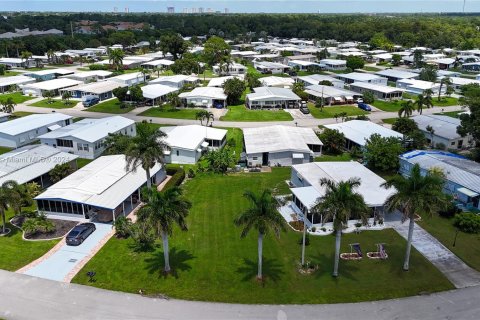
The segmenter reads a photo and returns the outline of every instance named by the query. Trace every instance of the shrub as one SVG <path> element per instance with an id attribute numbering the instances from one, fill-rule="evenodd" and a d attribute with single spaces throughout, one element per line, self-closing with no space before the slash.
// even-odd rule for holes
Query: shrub
<path id="1" fill-rule="evenodd" d="M 91 64 L 90 66 L 89 64 L 89 69 L 92 70 L 108 70 L 108 65 L 96 64 Z"/>
<path id="2" fill-rule="evenodd" d="M 166 174 L 171 176 L 171 178 L 166 184 L 164 188 L 164 190 L 168 190 L 168 189 L 173 187 L 178 186 L 184 181 L 185 177 L 185 170 L 181 168 L 167 168 L 166 172 L 168 173 Z"/>
<path id="3" fill-rule="evenodd" d="M 311 229 L 311 232 L 316 232 L 316 228 L 314 225 Z"/>
<path id="4" fill-rule="evenodd" d="M 480 233 L 480 216 L 477 215 L 473 213 L 467 212 L 469 213 L 461 213 L 456 215 L 454 219 L 454 226 L 458 228 L 462 232 L 475 234 Z"/>
<path id="5" fill-rule="evenodd" d="M 189 177 L 187 178 L 193 178 L 197 175 L 196 174 L 193 168 L 189 168 L 187 176 Z"/>
<path id="6" fill-rule="evenodd" d="M 130 230 L 130 234 L 134 241 L 134 248 L 139 251 L 146 251 L 152 249 L 155 241 L 155 237 L 153 233 L 151 228 L 144 222 L 139 221 L 131 226 Z"/>
<path id="7" fill-rule="evenodd" d="M 363 99 L 364 103 L 371 104 L 375 101 L 375 97 L 372 92 L 368 91 L 363 93 Z"/>
<path id="8" fill-rule="evenodd" d="M 115 235 L 119 238 L 126 238 L 130 235 L 132 223 L 132 221 L 124 216 L 121 216 L 116 219 L 114 226 L 115 228 Z"/>
<path id="9" fill-rule="evenodd" d="M 439 211 L 438 214 L 442 217 L 447 218 L 451 218 L 455 216 L 456 214 L 460 214 L 461 212 L 461 210 L 452 203 L 450 203 L 448 207 L 443 210 Z"/>

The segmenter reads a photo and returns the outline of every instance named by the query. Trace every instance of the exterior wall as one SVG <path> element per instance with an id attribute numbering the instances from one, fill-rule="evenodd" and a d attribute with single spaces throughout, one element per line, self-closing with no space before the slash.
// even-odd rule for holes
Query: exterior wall
<path id="1" fill-rule="evenodd" d="M 310 153 L 303 153 L 303 159 L 293 159 L 293 153 L 300 153 L 298 152 L 287 151 L 281 152 L 268 153 L 268 166 L 278 166 L 276 165 L 284 166 L 291 166 L 294 164 L 301 164 L 310 162 Z M 247 165 L 250 167 L 262 166 L 263 160 L 263 153 L 254 153 L 252 154 L 247 154 Z"/>
<path id="2" fill-rule="evenodd" d="M 433 145 L 435 146 L 438 144 L 444 144 L 446 149 L 451 149 L 460 150 L 469 147 L 469 142 L 470 138 L 469 136 L 457 138 L 458 139 L 449 139 L 442 137 L 438 136 L 434 134 L 433 137 Z M 422 131 L 422 132 L 426 138 L 430 143 L 431 145 L 432 136 L 429 132 L 425 131 Z M 461 143 L 461 145 L 459 148 L 459 143 Z"/>
<path id="3" fill-rule="evenodd" d="M 198 161 L 201 156 L 201 153 L 196 151 L 197 150 L 187 150 L 183 149 L 171 148 L 171 153 L 169 156 L 165 157 L 165 159 L 167 163 L 181 164 L 194 164 Z"/>
<path id="4" fill-rule="evenodd" d="M 38 136 L 42 135 L 48 132 L 48 127 L 57 124 L 62 127 L 66 125 L 65 121 L 61 121 L 55 122 L 43 127 L 42 127 L 28 131 L 15 136 L 6 135 L 0 132 L 0 146 L 16 148 L 31 144 L 36 141 Z"/>

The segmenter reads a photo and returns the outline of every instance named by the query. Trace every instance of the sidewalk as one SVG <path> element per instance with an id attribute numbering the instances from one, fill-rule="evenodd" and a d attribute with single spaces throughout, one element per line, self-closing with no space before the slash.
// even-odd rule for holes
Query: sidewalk
<path id="1" fill-rule="evenodd" d="M 449 250 L 435 238 L 417 224 L 415 224 L 413 239 L 412 245 L 435 266 L 454 284 L 456 288 L 463 288 L 480 285 L 480 273 L 468 266 L 453 253 Z M 394 226 L 394 228 L 403 238 L 407 239 L 408 235 L 408 220 L 405 223 Z"/>

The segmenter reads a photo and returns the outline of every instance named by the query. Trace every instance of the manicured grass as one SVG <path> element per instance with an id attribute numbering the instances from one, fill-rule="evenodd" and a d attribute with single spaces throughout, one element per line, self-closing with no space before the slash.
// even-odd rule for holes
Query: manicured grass
<path id="1" fill-rule="evenodd" d="M 139 114 L 140 116 L 153 117 L 167 118 L 184 119 L 188 119 L 195 120 L 196 114 L 199 110 L 199 109 L 190 108 L 186 108 L 176 109 L 169 106 L 164 106 L 160 107 L 153 107 Z"/>
<path id="2" fill-rule="evenodd" d="M 321 119 L 328 118 L 334 118 L 335 114 L 339 114 L 345 112 L 349 116 L 365 115 L 369 113 L 360 109 L 355 106 L 326 106 L 321 110 L 310 103 L 308 103 L 308 107 L 313 117 Z"/>
<path id="3" fill-rule="evenodd" d="M 260 122 L 265 121 L 289 121 L 293 120 L 292 116 L 288 113 L 283 110 L 252 110 L 248 109 L 243 105 L 238 105 L 236 106 L 229 106 L 228 111 L 225 116 L 220 117 L 220 120 L 225 121 L 241 121 L 239 122 L 248 121 L 256 121 Z"/>
<path id="4" fill-rule="evenodd" d="M 34 114 L 36 114 L 37 113 L 22 111 L 15 111 L 17 112 L 13 112 L 10 116 L 10 120 L 23 117 Z"/>
<path id="5" fill-rule="evenodd" d="M 385 118 L 387 119 L 382 119 L 382 122 L 389 124 L 392 124 L 392 126 L 395 122 L 397 118 Z"/>
<path id="6" fill-rule="evenodd" d="M 403 100 L 386 101 L 380 100 L 376 100 L 371 104 L 375 107 L 383 111 L 390 112 L 397 112 L 401 109 Z"/>
<path id="7" fill-rule="evenodd" d="M 434 216 L 432 217 L 424 217 L 419 223 L 419 225 L 430 233 L 436 238 L 445 246 L 471 267 L 479 271 L 480 271 L 480 234 L 468 234 L 460 231 L 457 236 L 455 247 L 453 245 L 455 237 L 456 229 L 453 225 L 452 219 L 445 218 L 438 216 Z"/>
<path id="8" fill-rule="evenodd" d="M 72 122 L 73 120 L 73 124 L 74 123 L 82 120 L 86 118 L 84 117 L 76 117 L 74 118 L 73 118 Z"/>
<path id="9" fill-rule="evenodd" d="M 113 98 L 115 99 L 108 100 L 88 108 L 83 111 L 98 112 L 105 113 L 118 114 L 122 114 L 127 113 L 134 109 L 134 107 L 129 105 L 125 106 L 126 107 L 121 107 L 121 105 L 117 98 Z"/>
<path id="10" fill-rule="evenodd" d="M 333 155 L 323 154 L 319 157 L 317 157 L 316 156 L 315 161 L 319 162 L 323 162 L 342 161 L 349 161 L 353 159 L 351 156 L 351 154 L 347 152 L 345 152 L 339 155 Z"/>
<path id="11" fill-rule="evenodd" d="M 0 77 L 7 77 L 14 76 L 22 74 L 22 72 L 13 71 L 7 70 L 9 71 L 5 71 L 3 75 L 0 75 Z"/>
<path id="12" fill-rule="evenodd" d="M 6 269 L 4 270 L 14 271 L 28 264 L 41 256 L 51 249 L 59 240 L 43 241 L 26 241 L 22 239 L 22 231 L 13 226 L 7 222 L 7 228 L 12 229 L 11 233 L 5 236 L 0 236 L 0 269 Z M 7 216 L 7 221 L 13 217 L 13 212 L 9 209 L 6 214 Z"/>
<path id="13" fill-rule="evenodd" d="M 466 112 L 462 110 L 463 111 L 455 111 L 445 112 L 435 113 L 435 115 L 443 115 L 455 118 L 458 118 L 461 113 Z"/>
<path id="14" fill-rule="evenodd" d="M 9 98 L 12 98 L 13 100 L 16 104 L 22 103 L 29 100 L 33 99 L 36 97 L 25 96 L 21 93 L 23 92 L 14 92 L 16 93 L 12 93 L 0 94 L 0 101 L 5 101 Z"/>
<path id="15" fill-rule="evenodd" d="M 375 72 L 381 71 L 382 69 L 376 67 L 368 66 L 364 66 L 362 69 L 366 71 Z"/>
<path id="16" fill-rule="evenodd" d="M 263 285 L 255 280 L 257 268 L 257 235 L 254 230 L 244 239 L 240 238 L 241 229 L 234 226 L 233 219 L 248 207 L 248 202 L 241 196 L 244 190 L 260 191 L 268 187 L 283 193 L 287 192 L 286 182 L 290 175 L 290 168 L 273 168 L 272 173 L 233 174 L 228 176 L 201 174 L 185 183 L 185 196 L 190 199 L 193 205 L 187 221 L 189 232 L 181 232 L 176 227 L 170 240 L 170 261 L 175 275 L 164 277 L 161 271 L 163 266 L 163 252 L 160 244 L 151 252 L 134 252 L 131 239 L 123 240 L 112 238 L 88 264 L 74 278 L 73 282 L 109 289 L 137 293 L 141 289 L 147 294 L 161 293 L 173 298 L 243 303 L 281 304 L 330 303 L 394 298 L 454 288 L 443 275 L 414 249 L 412 253 L 410 272 L 402 272 L 402 261 L 406 243 L 394 230 L 374 231 L 343 235 L 341 252 L 350 252 L 349 243 L 360 243 L 364 251 L 375 251 L 375 243 L 385 243 L 389 256 L 388 260 L 376 261 L 365 258 L 361 261 L 340 261 L 340 277 L 332 278 L 334 244 L 335 238 L 331 236 L 319 237 L 310 237 L 310 244 L 306 249 L 307 260 L 320 267 L 316 273 L 309 276 L 301 275 L 297 270 L 301 252 L 300 240 L 301 234 L 289 230 L 277 239 L 271 234 L 264 239 L 264 269 L 265 281 Z M 85 272 L 95 269 L 97 281 L 89 282 Z"/>
<path id="17" fill-rule="evenodd" d="M 0 154 L 3 154 L 8 152 L 12 150 L 12 148 L 0 146 Z"/>
<path id="18" fill-rule="evenodd" d="M 235 150 L 235 155 L 238 161 L 240 160 L 240 156 L 243 150 L 243 133 L 242 129 L 236 128 L 224 128 L 228 130 L 227 133 L 227 143 L 230 139 L 234 139 L 232 140 L 235 141 L 235 145 L 233 149 Z"/>
<path id="19" fill-rule="evenodd" d="M 440 101 L 438 101 L 437 97 L 434 97 L 433 100 L 433 104 L 434 106 L 443 107 L 454 106 L 459 105 L 458 99 L 453 97 L 442 97 Z"/>
<path id="20" fill-rule="evenodd" d="M 29 105 L 29 106 L 45 108 L 62 109 L 66 109 L 74 107 L 76 104 L 76 102 L 70 100 L 68 104 L 67 104 L 63 101 L 62 100 L 54 99 L 49 102 L 47 98 L 43 100 L 39 101 Z"/>
<path id="21" fill-rule="evenodd" d="M 76 159 L 78 169 L 79 169 L 85 166 L 94 160 L 90 159 L 80 158 L 77 158 L 77 161 Z"/>

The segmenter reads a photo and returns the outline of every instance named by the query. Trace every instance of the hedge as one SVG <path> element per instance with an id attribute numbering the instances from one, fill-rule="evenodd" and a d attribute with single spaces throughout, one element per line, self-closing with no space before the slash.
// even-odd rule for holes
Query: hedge
<path id="1" fill-rule="evenodd" d="M 185 170 L 182 168 L 167 168 L 166 171 L 167 175 L 171 176 L 171 178 L 166 184 L 163 190 L 166 190 L 173 187 L 178 186 L 182 183 L 185 178 Z"/>

